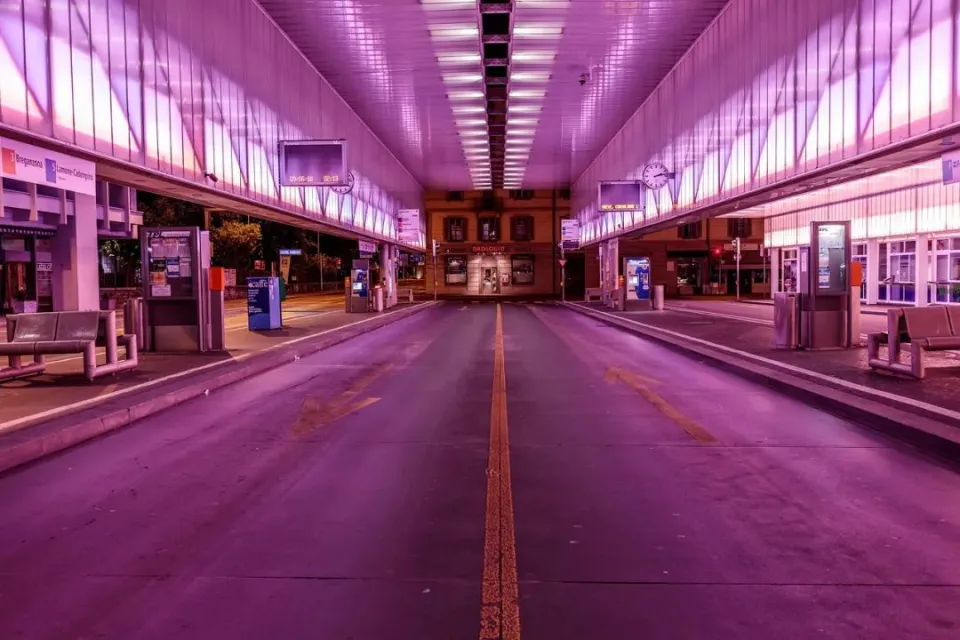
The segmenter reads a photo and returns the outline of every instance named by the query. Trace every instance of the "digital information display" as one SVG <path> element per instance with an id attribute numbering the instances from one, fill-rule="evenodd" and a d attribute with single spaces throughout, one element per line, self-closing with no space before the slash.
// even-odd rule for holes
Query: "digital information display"
<path id="1" fill-rule="evenodd" d="M 285 141 L 280 143 L 279 151 L 280 157 L 280 185 L 288 187 L 321 186 L 340 186 L 348 183 L 348 175 L 345 141 L 314 141 Z"/>
<path id="2" fill-rule="evenodd" d="M 599 206 L 601 211 L 629 211 L 644 210 L 644 199 L 642 187 L 642 183 L 638 181 L 615 181 L 611 182 L 600 182 L 599 187 Z"/>

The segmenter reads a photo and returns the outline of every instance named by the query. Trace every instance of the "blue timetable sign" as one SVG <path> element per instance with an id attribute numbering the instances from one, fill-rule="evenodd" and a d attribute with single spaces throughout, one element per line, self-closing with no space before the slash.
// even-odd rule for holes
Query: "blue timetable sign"
<path id="1" fill-rule="evenodd" d="M 275 277 L 247 277 L 248 297 L 248 329 L 252 331 L 259 331 L 281 329 L 282 319 L 280 301 L 280 289 L 279 278 Z"/>

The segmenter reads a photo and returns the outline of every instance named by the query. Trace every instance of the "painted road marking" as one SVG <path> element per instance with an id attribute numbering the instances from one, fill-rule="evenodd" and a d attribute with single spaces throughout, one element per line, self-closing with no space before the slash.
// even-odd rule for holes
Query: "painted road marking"
<path id="1" fill-rule="evenodd" d="M 658 382 L 651 379 L 622 369 L 610 368 L 603 377 L 608 384 L 615 384 L 620 381 L 635 391 L 664 415 L 674 422 L 701 444 L 716 444 L 717 440 L 698 423 L 684 414 L 661 396 L 652 390 L 649 385 Z"/>
<path id="2" fill-rule="evenodd" d="M 0 423 L 0 433 L 12 430 L 90 406 L 100 404 L 108 399 L 125 395 L 207 370 L 213 369 L 234 362 L 241 362 L 258 355 L 277 349 L 317 338 L 334 332 L 361 325 L 381 319 L 384 315 L 377 315 L 337 327 L 299 337 L 272 345 L 262 350 L 247 352 L 240 355 L 165 376 L 136 385 L 120 389 L 111 393 L 90 398 L 64 406 Z M 417 304 L 410 308 L 438 306 L 438 301 Z M 405 313 L 403 310 L 395 313 Z"/>
<path id="3" fill-rule="evenodd" d="M 629 380 L 637 380 L 644 384 L 653 385 L 661 385 L 662 381 L 652 378 L 618 367 L 609 367 L 605 373 L 604 379 L 608 384 L 615 384 L 619 380 L 624 380 L 625 382 Z"/>
<path id="4" fill-rule="evenodd" d="M 463 306 L 459 308 L 458 311 L 463 311 L 468 309 L 468 307 L 467 306 Z"/>
<path id="5" fill-rule="evenodd" d="M 496 311 L 494 369 L 491 408 L 490 446 L 487 473 L 487 485 L 481 619 L 479 638 L 483 640 L 520 640 L 519 593 L 509 451 L 505 364 L 501 306 L 498 302 Z"/>
<path id="6" fill-rule="evenodd" d="M 388 362 L 370 367 L 367 372 L 351 384 L 349 388 L 327 403 L 323 404 L 311 395 L 305 398 L 293 428 L 293 433 L 298 436 L 305 435 L 319 428 L 327 425 L 377 402 L 379 398 L 357 398 L 366 388 L 392 368 L 392 364 Z"/>
<path id="7" fill-rule="evenodd" d="M 723 352 L 777 370 L 784 371 L 825 383 L 838 386 L 874 400 L 878 399 L 903 404 L 955 421 L 960 421 L 960 413 L 949 409 L 911 398 L 871 388 L 794 365 L 789 364 L 681 333 L 606 312 L 588 308 L 579 303 L 565 303 L 565 306 L 576 309 L 586 309 L 585 315 L 598 315 L 611 318 L 614 323 L 624 322 L 636 325 L 645 330 L 670 336 L 682 342 L 694 343 L 710 350 Z"/>

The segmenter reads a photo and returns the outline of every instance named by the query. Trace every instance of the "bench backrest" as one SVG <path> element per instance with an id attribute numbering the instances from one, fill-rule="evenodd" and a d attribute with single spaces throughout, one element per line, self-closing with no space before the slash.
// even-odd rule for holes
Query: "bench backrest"
<path id="1" fill-rule="evenodd" d="M 960 306 L 952 305 L 946 307 L 951 327 L 952 333 L 955 337 L 960 337 Z"/>
<path id="2" fill-rule="evenodd" d="M 946 307 L 932 306 L 930 307 L 909 308 L 903 310 L 907 331 L 911 339 L 919 339 L 945 337 L 951 337 L 953 334 Z"/>
<path id="3" fill-rule="evenodd" d="M 100 311 L 78 311 L 76 312 L 61 312 L 56 332 L 56 341 L 96 341 L 100 324 Z"/>
<path id="4" fill-rule="evenodd" d="M 17 315 L 14 333 L 13 342 L 27 342 L 50 341 L 55 340 L 58 326 L 59 313 L 31 313 Z"/>

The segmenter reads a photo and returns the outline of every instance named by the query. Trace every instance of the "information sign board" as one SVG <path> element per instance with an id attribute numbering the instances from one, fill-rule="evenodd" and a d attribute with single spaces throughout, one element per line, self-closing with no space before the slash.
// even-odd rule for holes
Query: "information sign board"
<path id="1" fill-rule="evenodd" d="M 248 297 L 248 328 L 252 331 L 274 330 L 281 328 L 282 323 L 279 278 L 270 276 L 247 277 Z"/>

